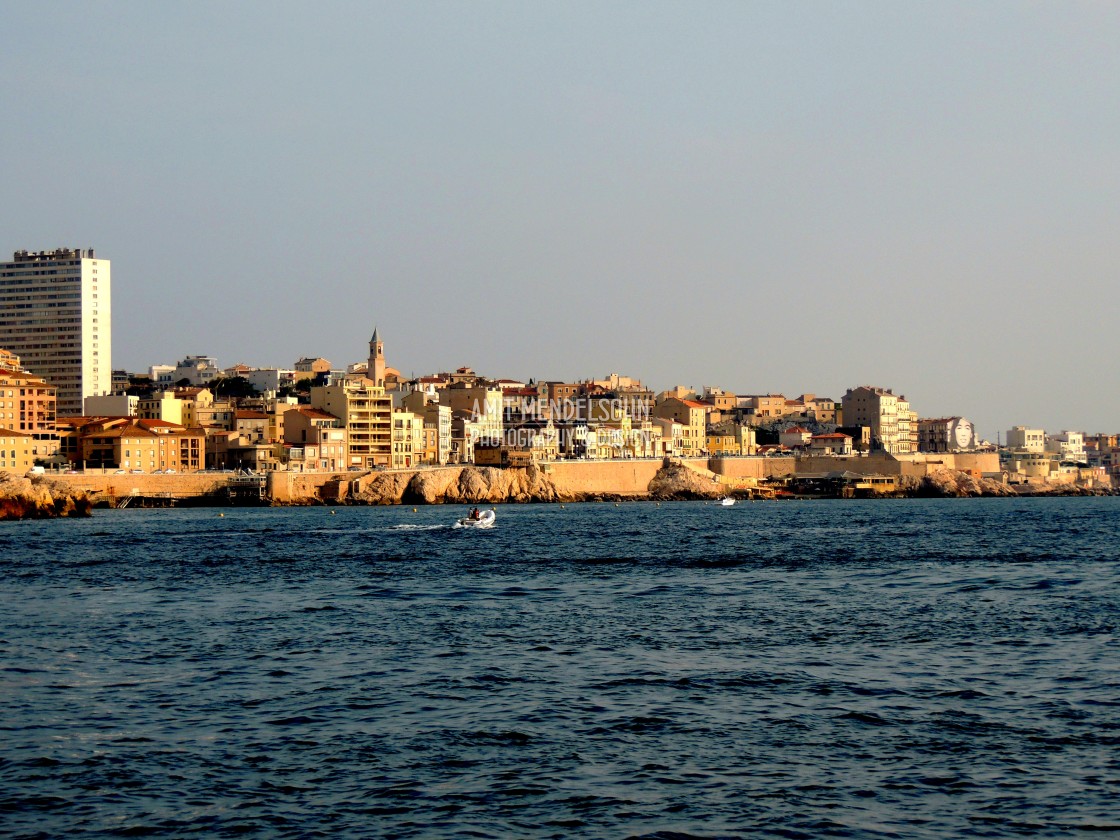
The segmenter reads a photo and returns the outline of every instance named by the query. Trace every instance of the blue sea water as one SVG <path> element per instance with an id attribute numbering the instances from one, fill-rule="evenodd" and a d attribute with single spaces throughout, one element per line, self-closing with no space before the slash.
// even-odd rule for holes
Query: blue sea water
<path id="1" fill-rule="evenodd" d="M 493 530 L 451 528 L 462 507 L 96 511 L 91 518 L 0 525 L 0 833 L 7 837 L 153 836 L 462 838 L 637 837 L 925 838 L 1095 836 L 1120 829 L 1120 498 L 859 501 L 501 506 Z"/>

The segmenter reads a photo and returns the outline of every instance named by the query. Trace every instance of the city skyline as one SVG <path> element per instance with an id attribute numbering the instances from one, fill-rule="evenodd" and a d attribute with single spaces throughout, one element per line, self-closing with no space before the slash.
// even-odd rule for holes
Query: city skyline
<path id="1" fill-rule="evenodd" d="M 1110 388 L 1118 343 L 1107 303 L 1120 258 L 1110 242 L 1120 216 L 1116 205 L 1120 10 L 1106 6 L 1033 7 L 1004 3 L 902 9 L 870 2 L 824 8 L 802 4 L 574 4 L 563 7 L 335 4 L 325 9 L 290 4 L 167 8 L 112 1 L 89 10 L 9 3 L 11 43 L 0 60 L 8 118 L 0 134 L 11 196 L 0 215 L 7 250 L 83 245 L 114 262 L 113 368 L 134 370 L 204 352 L 226 364 L 287 365 L 304 354 L 357 362 L 373 322 L 384 330 L 391 363 L 407 375 L 468 365 L 496 377 L 580 380 L 618 370 L 660 391 L 678 384 L 759 393 L 842 395 L 846 388 L 872 383 L 905 394 L 921 416 L 965 415 L 989 440 L 1017 424 L 1098 433 L 1116 428 L 1120 399 Z"/>

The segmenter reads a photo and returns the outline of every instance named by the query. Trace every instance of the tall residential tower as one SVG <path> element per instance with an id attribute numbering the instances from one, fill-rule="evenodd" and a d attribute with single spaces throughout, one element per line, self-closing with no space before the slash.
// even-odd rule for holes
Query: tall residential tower
<path id="1" fill-rule="evenodd" d="M 110 260 L 97 259 L 93 250 L 62 248 L 43 252 L 15 251 L 12 262 L 0 262 L 0 346 L 20 356 L 24 368 L 56 388 L 58 416 L 81 415 L 85 396 L 110 394 L 112 382 L 111 347 Z"/>

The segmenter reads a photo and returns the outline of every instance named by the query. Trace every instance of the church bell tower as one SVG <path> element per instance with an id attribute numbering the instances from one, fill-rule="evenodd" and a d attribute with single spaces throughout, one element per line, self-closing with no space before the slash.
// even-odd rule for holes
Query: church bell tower
<path id="1" fill-rule="evenodd" d="M 366 376 L 378 387 L 385 387 L 386 366 L 383 343 L 380 339 L 378 330 L 376 326 L 369 344 L 369 354 Z"/>

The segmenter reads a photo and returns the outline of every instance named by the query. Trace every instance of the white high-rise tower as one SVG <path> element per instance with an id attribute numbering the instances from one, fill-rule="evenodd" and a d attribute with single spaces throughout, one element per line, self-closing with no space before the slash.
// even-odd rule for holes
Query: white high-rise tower
<path id="1" fill-rule="evenodd" d="M 96 258 L 93 249 L 61 249 L 39 252 L 15 251 L 12 262 L 0 262 L 0 347 L 18 355 L 25 369 L 45 380 L 57 389 L 57 416 L 82 415 L 84 397 L 109 394 L 111 390 L 111 293 L 110 260 Z"/>

